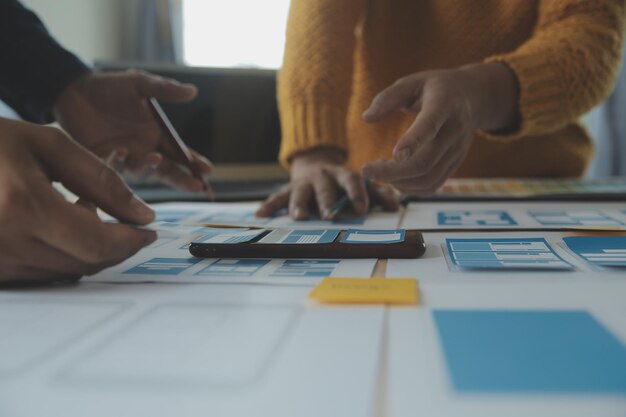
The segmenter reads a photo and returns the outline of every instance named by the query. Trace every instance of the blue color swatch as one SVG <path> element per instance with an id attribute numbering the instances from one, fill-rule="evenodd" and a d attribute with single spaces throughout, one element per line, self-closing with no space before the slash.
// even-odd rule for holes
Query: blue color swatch
<path id="1" fill-rule="evenodd" d="M 454 388 L 460 392 L 477 393 L 491 392 L 527 394 L 531 393 L 626 394 L 626 347 L 591 315 L 583 311 L 509 311 L 487 310 L 438 310 L 433 313 Z"/>
<path id="2" fill-rule="evenodd" d="M 574 237 L 565 237 L 563 240 L 572 251 L 590 263 L 596 265 L 604 267 L 626 267 L 626 236 L 576 236 Z"/>
<path id="3" fill-rule="evenodd" d="M 346 231 L 341 240 L 341 243 L 354 244 L 387 244 L 404 242 L 406 233 L 404 229 L 382 230 L 367 230 L 351 229 Z"/>
<path id="4" fill-rule="evenodd" d="M 491 210 L 473 210 L 469 211 L 455 210 L 447 210 L 438 212 L 438 224 L 442 226 L 476 227 L 477 226 L 516 226 L 517 222 L 513 219 L 507 211 Z"/>
<path id="5" fill-rule="evenodd" d="M 251 277 L 259 270 L 271 261 L 267 259 L 220 259 L 195 274 L 201 276 L 226 276 L 247 277 Z"/>
<path id="6" fill-rule="evenodd" d="M 564 227 L 577 226 L 600 227 L 611 226 L 620 226 L 624 224 L 620 221 L 613 218 L 599 210 L 529 210 L 529 215 L 535 218 L 536 221 L 545 226 L 560 226 Z"/>
<path id="7" fill-rule="evenodd" d="M 124 272 L 124 274 L 134 274 L 157 275 L 178 275 L 194 265 L 201 261 L 201 259 L 195 258 L 153 258 L 151 260 L 138 265 Z"/>
<path id="8" fill-rule="evenodd" d="M 291 277 L 328 277 L 333 273 L 336 267 L 340 264 L 340 260 L 285 260 L 282 265 L 273 272 L 271 276 L 278 277 L 286 276 Z"/>
<path id="9" fill-rule="evenodd" d="M 462 239 L 445 239 L 450 260 L 455 267 L 462 269 L 573 269 L 572 265 L 557 255 L 545 239 L 541 238 L 495 238 L 491 239 L 477 238 L 466 238 Z"/>

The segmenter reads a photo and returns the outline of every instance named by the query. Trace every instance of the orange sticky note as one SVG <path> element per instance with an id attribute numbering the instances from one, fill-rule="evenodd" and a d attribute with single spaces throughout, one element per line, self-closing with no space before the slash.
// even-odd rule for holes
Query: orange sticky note
<path id="1" fill-rule="evenodd" d="M 417 280 L 413 278 L 336 278 L 332 277 L 323 279 L 312 291 L 308 297 L 323 303 L 344 304 L 400 304 L 404 305 L 417 304 L 419 299 Z"/>

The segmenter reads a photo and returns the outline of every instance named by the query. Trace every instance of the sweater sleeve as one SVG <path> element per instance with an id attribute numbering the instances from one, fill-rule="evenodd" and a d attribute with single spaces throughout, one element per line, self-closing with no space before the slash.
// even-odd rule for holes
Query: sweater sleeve
<path id="1" fill-rule="evenodd" d="M 626 0 L 540 0 L 536 27 L 532 36 L 515 51 L 487 58 L 485 62 L 501 62 L 513 70 L 516 75 L 519 86 L 519 112 L 521 119 L 517 131 L 488 135 L 491 139 L 506 140 L 549 133 L 557 130 L 575 121 L 606 97 L 611 91 L 618 73 L 623 41 Z"/>
<path id="2" fill-rule="evenodd" d="M 287 165 L 291 156 L 297 152 L 316 147 L 332 147 L 346 151 L 346 122 L 352 77 L 356 27 L 365 7 L 365 0 L 292 0 L 288 23 L 284 62 L 278 76 L 278 99 L 281 116 L 282 140 L 280 155 L 280 161 Z"/>
<path id="3" fill-rule="evenodd" d="M 49 34 L 37 16 L 25 8 L 16 0 L 0 0 L 0 56 L 2 60 L 0 67 L 0 97 L 18 112 L 23 119 L 44 124 L 52 121 L 50 110 L 56 99 L 65 87 L 81 75 L 89 71 L 88 67 L 75 56 L 61 47 Z"/>

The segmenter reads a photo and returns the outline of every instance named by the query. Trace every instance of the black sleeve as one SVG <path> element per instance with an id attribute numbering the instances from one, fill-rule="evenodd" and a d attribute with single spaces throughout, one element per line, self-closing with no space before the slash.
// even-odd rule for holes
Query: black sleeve
<path id="1" fill-rule="evenodd" d="M 25 8 L 16 0 L 0 0 L 0 98 L 12 107 L 26 120 L 41 123 L 52 122 L 51 107 L 64 88 L 80 76 L 90 70 L 82 61 L 59 45 L 50 35 L 43 24 L 35 14 Z"/>

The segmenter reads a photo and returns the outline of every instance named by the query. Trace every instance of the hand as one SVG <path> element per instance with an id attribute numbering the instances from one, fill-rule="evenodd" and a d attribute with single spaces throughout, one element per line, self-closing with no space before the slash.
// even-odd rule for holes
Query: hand
<path id="1" fill-rule="evenodd" d="M 266 217 L 283 208 L 288 207 L 289 215 L 296 220 L 304 220 L 309 218 L 311 203 L 316 202 L 321 218 L 330 219 L 332 206 L 341 197 L 342 193 L 346 193 L 350 199 L 353 208 L 356 214 L 363 215 L 369 210 L 370 203 L 379 204 L 386 210 L 393 211 L 397 210 L 399 206 L 399 197 L 393 188 L 387 185 L 377 184 L 366 185 L 363 177 L 359 174 L 348 169 L 344 164 L 344 158 L 341 152 L 331 149 L 317 149 L 294 157 L 291 168 L 291 181 L 285 188 L 267 199 L 257 212 L 257 216 Z"/>
<path id="2" fill-rule="evenodd" d="M 140 224 L 150 223 L 154 217 L 152 210 L 132 194 L 115 172 L 89 152 L 74 142 L 58 129 L 31 124 L 0 119 L 0 250 L 0 284 L 45 282 L 63 280 L 75 280 L 86 274 L 91 274 L 126 259 L 156 239 L 156 233 L 137 229 L 127 225 L 102 222 L 94 211 L 86 203 L 71 204 L 52 187 L 51 181 L 59 181 L 86 202 L 93 203 L 120 220 Z"/>
<path id="3" fill-rule="evenodd" d="M 517 99 L 517 84 L 515 76 L 509 68 L 499 63 L 473 65 L 454 70 L 428 71 L 414 74 L 401 79 L 375 97 L 370 108 L 362 115 L 367 122 L 378 122 L 398 110 L 417 113 L 417 117 L 395 146 L 392 160 L 369 163 L 362 168 L 363 175 L 389 182 L 401 191 L 412 193 L 430 193 L 436 191 L 455 171 L 463 161 L 471 145 L 472 139 L 478 129 L 489 130 L 500 130 L 514 128 L 518 118 Z"/>
<path id="4" fill-rule="evenodd" d="M 89 74 L 72 83 L 61 95 L 54 106 L 54 113 L 61 126 L 76 140 L 100 157 L 105 158 L 116 150 L 121 157 L 123 166 L 141 177 L 155 171 L 165 183 L 192 191 L 203 191 L 203 184 L 187 170 L 159 151 L 168 144 L 163 130 L 148 107 L 147 98 L 154 97 L 163 102 L 177 103 L 191 101 L 197 93 L 196 87 L 135 70 L 123 73 L 105 74 Z M 207 174 L 211 172 L 212 166 L 208 160 L 193 151 L 194 162 L 203 173 Z"/>

